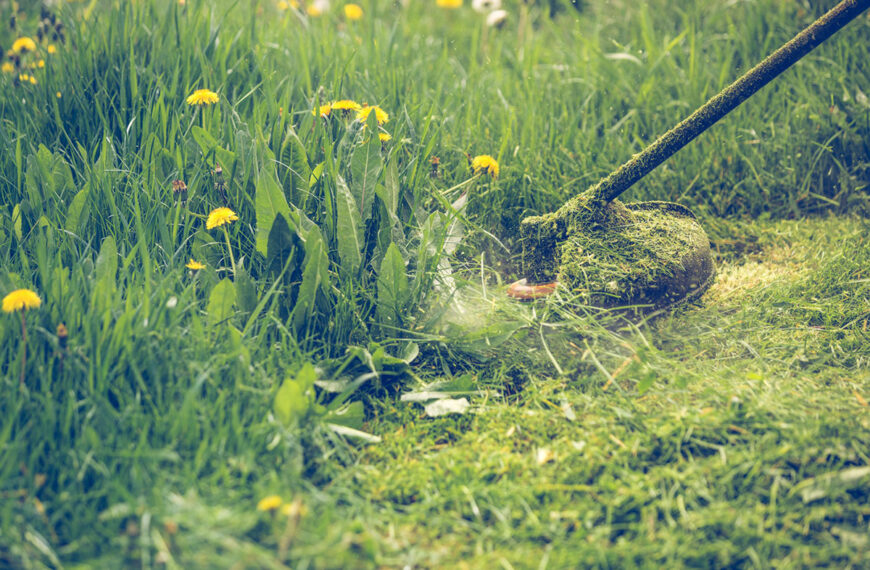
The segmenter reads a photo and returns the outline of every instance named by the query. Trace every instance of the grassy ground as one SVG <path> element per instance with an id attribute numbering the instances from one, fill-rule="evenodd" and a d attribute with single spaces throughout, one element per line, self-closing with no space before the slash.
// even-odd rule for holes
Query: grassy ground
<path id="1" fill-rule="evenodd" d="M 36 84 L 4 71 L 0 110 L 0 293 L 27 286 L 41 294 L 42 307 L 28 312 L 25 357 L 18 314 L 0 318 L 0 565 L 16 567 L 547 567 L 656 565 L 866 567 L 870 518 L 870 274 L 867 214 L 870 114 L 866 14 L 630 191 L 626 199 L 671 199 L 695 208 L 717 249 L 718 281 L 699 302 L 639 323 L 560 300 L 518 306 L 502 298 L 503 283 L 518 276 L 516 226 L 523 215 L 549 211 L 627 158 L 824 10 L 810 2 L 586 3 L 581 11 L 510 5 L 506 27 L 488 30 L 468 5 L 451 12 L 428 5 L 363 4 L 363 20 L 347 22 L 339 8 L 311 19 L 271 3 L 189 2 L 66 3 L 54 11 L 65 25 L 65 42 L 47 40 L 24 59 Z M 392 116 L 385 125 L 314 119 L 316 104 L 345 97 L 380 105 Z M 436 383 L 472 404 L 466 414 L 431 417 L 399 394 Z M 37 32 L 39 9 L 26 5 L 0 44 Z M 467 155 L 492 154 L 502 166 L 498 180 L 470 176 Z M 240 216 L 227 233 L 202 229 L 206 213 L 230 205 Z M 457 226 L 448 205 L 468 189 L 462 246 L 450 257 Z M 197 87 L 217 90 L 219 104 L 198 110 L 183 101 Z M 280 494 L 286 511 L 258 512 L 258 499 Z M 341 406 L 324 389 L 341 382 L 352 404 Z M 176 178 L 190 188 L 186 205 L 172 194 Z M 365 134 L 379 128 L 393 137 L 381 146 Z M 224 166 L 226 189 L 216 188 L 216 164 Z M 207 265 L 197 274 L 183 267 L 191 257 Z M 460 292 L 449 296 L 448 261 Z"/>

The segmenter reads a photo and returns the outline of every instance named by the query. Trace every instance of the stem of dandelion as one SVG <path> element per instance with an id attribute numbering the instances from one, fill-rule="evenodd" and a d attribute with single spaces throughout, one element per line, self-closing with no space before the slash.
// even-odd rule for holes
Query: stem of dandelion
<path id="1" fill-rule="evenodd" d="M 27 336 L 25 316 L 24 315 L 25 311 L 23 308 L 20 312 L 22 328 L 22 362 L 20 376 L 20 387 L 23 387 L 26 366 L 27 348 L 26 350 L 27 340 Z"/>
<path id="2" fill-rule="evenodd" d="M 228 232 L 225 224 L 222 228 L 227 246 L 231 262 L 231 267 L 234 278 L 235 276 L 235 263 L 231 245 Z"/>
<path id="3" fill-rule="evenodd" d="M 176 204 L 173 220 L 172 233 L 173 248 L 175 247 L 177 242 L 178 236 L 179 221 L 181 206 L 180 199 Z"/>

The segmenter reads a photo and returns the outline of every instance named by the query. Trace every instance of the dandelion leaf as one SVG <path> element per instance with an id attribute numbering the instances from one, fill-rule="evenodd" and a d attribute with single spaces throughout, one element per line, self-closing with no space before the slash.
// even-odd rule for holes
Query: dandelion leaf
<path id="1" fill-rule="evenodd" d="M 309 192 L 312 173 L 304 146 L 295 131 L 291 127 L 285 135 L 279 157 L 279 167 L 283 169 L 281 179 L 286 194 L 292 204 L 304 208 L 306 199 Z"/>
<path id="2" fill-rule="evenodd" d="M 274 161 L 274 154 L 263 144 L 258 146 L 258 151 L 262 160 L 257 169 L 255 204 L 257 228 L 256 237 L 256 250 L 266 257 L 268 253 L 268 237 L 277 216 L 282 216 L 289 220 L 290 214 L 290 208 L 284 195 L 283 190 L 278 182 Z"/>
<path id="3" fill-rule="evenodd" d="M 369 116 L 363 135 L 365 141 L 354 150 L 350 163 L 351 175 L 350 189 L 357 204 L 358 210 L 364 225 L 372 215 L 372 205 L 374 200 L 376 184 L 383 169 L 383 161 L 381 157 L 381 144 L 378 134 L 378 127 L 375 113 L 371 112 Z"/>
<path id="4" fill-rule="evenodd" d="M 233 282 L 225 278 L 220 281 L 211 291 L 207 310 L 210 322 L 213 326 L 225 321 L 231 317 L 233 313 L 233 306 L 236 300 L 236 291 Z"/>
<path id="5" fill-rule="evenodd" d="M 103 240 L 96 262 L 95 269 L 96 280 L 100 286 L 109 286 L 114 290 L 115 282 L 115 277 L 118 266 L 118 252 L 115 240 L 111 235 Z"/>
<path id="6" fill-rule="evenodd" d="M 362 428 L 365 419 L 364 406 L 361 401 L 356 401 L 348 403 L 328 412 L 324 419 L 329 423 L 346 426 L 358 430 Z"/>
<path id="7" fill-rule="evenodd" d="M 404 262 L 396 244 L 390 244 L 380 266 L 378 277 L 378 300 L 377 311 L 382 323 L 394 326 L 401 326 L 403 320 L 402 316 L 409 297 L 409 285 Z"/>
<path id="8" fill-rule="evenodd" d="M 292 317 L 294 326 L 300 334 L 306 329 L 314 314 L 316 306 L 316 300 L 319 289 L 325 289 L 328 284 L 328 259 L 325 244 L 319 231 L 315 228 L 306 234 L 305 246 L 306 252 L 302 279 Z"/>
<path id="9" fill-rule="evenodd" d="M 273 407 L 276 417 L 285 425 L 292 425 L 307 413 L 313 401 L 312 390 L 317 377 L 316 371 L 312 364 L 306 363 L 294 378 L 286 378 L 276 394 Z"/>
<path id="10" fill-rule="evenodd" d="M 210 133 L 201 127 L 197 126 L 193 126 L 191 130 L 194 140 L 198 143 L 203 154 L 207 156 L 213 154 L 216 161 L 224 170 L 227 174 L 232 175 L 236 157 L 234 152 L 225 149 L 221 146 L 218 140 L 213 137 Z"/>
<path id="11" fill-rule="evenodd" d="M 337 248 L 341 263 L 340 269 L 345 274 L 352 275 L 357 272 L 362 262 L 364 250 L 363 237 L 363 223 L 357 210 L 355 200 L 343 178 L 338 176 L 336 181 L 337 239 Z"/>
<path id="12" fill-rule="evenodd" d="M 236 298 L 239 309 L 245 313 L 250 313 L 255 309 L 258 302 L 257 288 L 253 280 L 243 265 L 244 259 L 242 258 L 237 262 L 234 274 L 234 283 L 236 291 Z"/>
<path id="13" fill-rule="evenodd" d="M 69 232 L 77 235 L 82 223 L 86 221 L 89 215 L 88 202 L 90 191 L 89 185 L 87 185 L 79 191 L 73 199 L 67 211 L 67 215 L 64 228 Z"/>
<path id="14" fill-rule="evenodd" d="M 266 256 L 267 264 L 273 271 L 281 272 L 288 257 L 304 254 L 304 245 L 296 233 L 290 227 L 286 219 L 282 216 L 277 216 L 269 233 L 267 244 L 267 252 Z"/>

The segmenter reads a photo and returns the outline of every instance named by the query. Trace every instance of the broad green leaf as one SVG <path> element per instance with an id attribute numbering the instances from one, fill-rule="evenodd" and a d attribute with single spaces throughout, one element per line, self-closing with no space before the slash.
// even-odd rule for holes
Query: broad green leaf
<path id="1" fill-rule="evenodd" d="M 395 326 L 400 326 L 404 320 L 403 315 L 409 295 L 409 286 L 404 261 L 396 245 L 391 243 L 382 261 L 378 275 L 378 300 L 377 311 L 383 323 Z"/>
<path id="2" fill-rule="evenodd" d="M 74 189 L 75 185 L 72 172 L 69 166 L 66 162 L 60 155 L 56 155 L 55 158 L 52 173 L 53 184 L 54 192 L 62 199 L 66 191 Z"/>
<path id="3" fill-rule="evenodd" d="M 77 234 L 81 223 L 87 220 L 88 214 L 88 199 L 90 191 L 88 184 L 83 189 L 79 191 L 73 199 L 68 209 L 64 227 L 69 233 Z"/>
<path id="4" fill-rule="evenodd" d="M 25 174 L 25 186 L 29 200 L 31 211 L 36 212 L 42 211 L 43 191 L 39 173 L 38 163 L 36 158 L 32 155 L 27 158 L 27 168 Z"/>
<path id="5" fill-rule="evenodd" d="M 388 163 L 385 173 L 384 183 L 382 189 L 382 193 L 378 194 L 384 202 L 391 219 L 396 218 L 398 209 L 400 191 L 398 173 L 397 159 L 394 155 Z"/>
<path id="6" fill-rule="evenodd" d="M 307 234 L 305 244 L 306 254 L 302 279 L 292 317 L 294 326 L 299 333 L 304 331 L 314 312 L 316 298 L 319 289 L 324 288 L 328 279 L 328 259 L 325 244 L 319 232 L 315 227 Z"/>
<path id="7" fill-rule="evenodd" d="M 363 241 L 363 223 L 357 210 L 355 201 L 344 180 L 339 176 L 336 182 L 337 224 L 336 232 L 338 253 L 341 261 L 340 270 L 346 274 L 355 274 L 362 263 L 364 246 Z"/>
<path id="8" fill-rule="evenodd" d="M 247 313 L 252 312 L 257 305 L 258 301 L 257 288 L 244 266 L 244 259 L 240 259 L 237 263 L 234 273 L 234 281 L 236 292 L 237 305 L 242 312 Z"/>
<path id="9" fill-rule="evenodd" d="M 277 179 L 273 154 L 268 149 L 265 144 L 259 144 L 258 150 L 260 160 L 257 168 L 255 205 L 257 226 L 256 241 L 256 248 L 262 255 L 267 256 L 268 239 L 271 228 L 277 216 L 280 215 L 289 220 L 290 216 L 290 209 L 283 191 Z"/>
<path id="10" fill-rule="evenodd" d="M 230 318 L 233 314 L 233 308 L 236 298 L 236 292 L 233 282 L 224 277 L 211 291 L 207 310 L 210 323 L 216 325 Z"/>
<path id="11" fill-rule="evenodd" d="M 408 342 L 403 348 L 401 357 L 403 361 L 409 364 L 416 359 L 420 352 L 419 345 L 414 342 Z"/>
<path id="12" fill-rule="evenodd" d="M 36 156 L 36 162 L 38 169 L 38 177 L 43 186 L 43 198 L 49 197 L 53 195 L 55 191 L 53 175 L 54 165 L 54 158 L 50 150 L 44 145 L 40 143 Z"/>
<path id="13" fill-rule="evenodd" d="M 374 111 L 369 116 L 365 131 L 363 132 L 364 142 L 354 150 L 350 163 L 351 175 L 350 188 L 357 205 L 359 214 L 364 225 L 372 215 L 372 205 L 375 194 L 375 187 L 383 168 L 383 161 L 381 157 L 381 143 L 378 136 L 378 129 Z"/>
<path id="14" fill-rule="evenodd" d="M 405 237 L 402 224 L 398 216 L 398 209 L 400 197 L 400 191 L 396 158 L 394 156 L 388 164 L 385 173 L 384 184 L 376 186 L 376 191 L 377 195 L 384 205 L 388 218 L 390 230 L 390 240 L 399 246 L 400 251 L 403 251 L 405 247 Z"/>
<path id="15" fill-rule="evenodd" d="M 115 240 L 111 235 L 103 240 L 96 262 L 95 269 L 95 277 L 99 284 L 106 285 L 110 285 L 113 290 L 115 286 L 115 278 L 118 266 L 118 253 Z"/>
<path id="16" fill-rule="evenodd" d="M 319 162 L 312 171 L 309 180 L 309 188 L 314 186 L 320 179 L 322 175 L 325 166 L 325 162 Z"/>
<path id="17" fill-rule="evenodd" d="M 283 268 L 286 258 L 296 252 L 300 252 L 304 249 L 304 245 L 297 235 L 295 231 L 292 230 L 283 216 L 277 216 L 270 231 L 267 242 L 267 246 L 266 263 L 274 270 L 279 271 Z"/>
<path id="18" fill-rule="evenodd" d="M 276 395 L 274 403 L 274 413 L 281 423 L 288 426 L 295 422 L 305 414 L 310 406 L 300 385 L 294 381 L 288 378 L 281 386 Z"/>
<path id="19" fill-rule="evenodd" d="M 312 364 L 306 363 L 297 374 L 295 378 L 286 378 L 276 394 L 273 407 L 276 416 L 284 425 L 291 425 L 295 423 L 307 413 L 313 401 L 312 389 L 317 378 L 317 372 Z"/>
<path id="20" fill-rule="evenodd" d="M 361 429 L 365 419 L 364 404 L 360 401 L 355 401 L 328 412 L 325 416 L 324 420 L 331 423 L 357 429 Z"/>
<path id="21" fill-rule="evenodd" d="M 101 149 L 100 156 L 96 162 L 96 168 L 98 173 L 103 174 L 116 168 L 114 150 L 108 139 L 103 139 Z"/>
<path id="22" fill-rule="evenodd" d="M 294 130 L 289 128 L 283 140 L 279 159 L 282 167 L 285 171 L 282 177 L 284 187 L 290 198 L 291 203 L 300 207 L 304 208 L 309 192 L 312 173 L 304 146 Z"/>
<path id="23" fill-rule="evenodd" d="M 12 214 L 12 219 L 13 231 L 15 235 L 17 240 L 20 242 L 22 239 L 23 234 L 22 229 L 22 217 L 20 203 L 19 203 L 14 206 Z"/>
<path id="24" fill-rule="evenodd" d="M 117 247 L 113 237 L 109 236 L 103 240 L 94 268 L 94 283 L 91 295 L 91 307 L 96 314 L 100 314 L 108 307 L 116 290 L 116 275 L 119 262 Z"/>
<path id="25" fill-rule="evenodd" d="M 193 126 L 191 129 L 194 139 L 200 147 L 205 156 L 213 152 L 217 161 L 224 170 L 226 176 L 230 176 L 233 172 L 236 156 L 233 152 L 223 148 L 218 140 L 213 137 L 209 132 L 198 126 Z"/>

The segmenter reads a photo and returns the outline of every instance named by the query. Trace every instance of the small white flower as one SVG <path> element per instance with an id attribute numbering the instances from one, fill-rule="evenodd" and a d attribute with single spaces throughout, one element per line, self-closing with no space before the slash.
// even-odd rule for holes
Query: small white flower
<path id="1" fill-rule="evenodd" d="M 310 8 L 314 10 L 319 14 L 324 14 L 330 10 L 330 0 L 315 0 L 310 4 Z"/>
<path id="2" fill-rule="evenodd" d="M 500 27 L 504 24 L 508 17 L 508 13 L 504 10 L 498 10 L 493 11 L 489 14 L 486 21 L 486 25 L 490 27 Z"/>
<path id="3" fill-rule="evenodd" d="M 501 0 L 472 0 L 472 7 L 476 12 L 481 13 L 487 13 L 501 8 Z"/>

